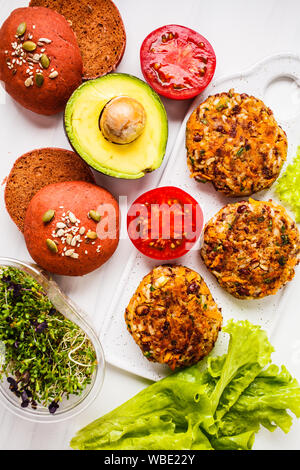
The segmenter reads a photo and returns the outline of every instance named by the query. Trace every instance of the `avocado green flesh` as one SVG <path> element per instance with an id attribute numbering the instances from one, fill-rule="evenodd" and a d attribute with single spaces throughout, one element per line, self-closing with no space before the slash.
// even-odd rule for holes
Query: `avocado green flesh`
<path id="1" fill-rule="evenodd" d="M 110 74 L 104 77 L 86 82 L 75 91 L 67 104 L 65 112 L 65 124 L 66 132 L 71 144 L 77 153 L 93 168 L 101 172 L 118 178 L 135 179 L 143 177 L 146 173 L 157 169 L 161 164 L 164 157 L 168 135 L 168 123 L 165 109 L 158 96 L 146 83 L 136 77 L 125 74 Z M 122 95 L 132 97 L 142 104 L 146 112 L 146 124 L 142 135 L 130 144 L 121 145 L 112 143 L 106 140 L 100 131 L 99 124 L 100 115 L 105 105 L 113 98 Z"/>

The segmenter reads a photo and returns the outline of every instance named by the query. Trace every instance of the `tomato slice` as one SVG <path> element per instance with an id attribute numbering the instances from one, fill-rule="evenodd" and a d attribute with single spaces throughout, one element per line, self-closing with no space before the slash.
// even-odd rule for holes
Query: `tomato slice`
<path id="1" fill-rule="evenodd" d="M 212 79 L 216 68 L 216 58 L 215 53 L 210 43 L 201 35 L 195 31 L 186 27 L 178 25 L 168 25 L 159 28 L 149 34 L 145 39 L 142 44 L 140 52 L 141 66 L 145 79 L 156 92 L 169 98 L 180 100 L 192 98 L 202 92 L 208 85 Z"/>
<path id="2" fill-rule="evenodd" d="M 199 237 L 203 227 L 203 214 L 199 205 L 195 199 L 184 191 L 176 187 L 170 186 L 152 189 L 138 197 L 129 209 L 127 217 L 127 227 L 129 236 L 132 242 L 141 253 L 151 258 L 161 260 L 168 260 L 177 258 L 186 254 L 193 246 Z"/>

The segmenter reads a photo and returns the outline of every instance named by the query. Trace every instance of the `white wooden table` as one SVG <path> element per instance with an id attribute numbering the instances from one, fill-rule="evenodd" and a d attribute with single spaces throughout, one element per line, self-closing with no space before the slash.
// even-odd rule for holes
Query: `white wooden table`
<path id="1" fill-rule="evenodd" d="M 292 52 L 300 55 L 300 30 L 299 26 L 300 4 L 299 0 L 251 0 L 212 0 L 208 1 L 194 0 L 115 0 L 124 20 L 127 33 L 127 49 L 118 70 L 142 77 L 139 62 L 139 48 L 146 34 L 159 26 L 172 23 L 186 25 L 198 31 L 211 41 L 217 56 L 216 77 L 245 69 L 266 56 L 278 52 Z M 37 425 L 15 417 L 0 404 L 0 449 L 67 449 L 70 439 L 78 429 L 124 402 L 147 385 L 147 381 L 107 365 L 104 387 L 98 398 L 85 412 L 68 422 L 52 425 Z M 34 148 L 52 146 L 70 148 L 62 128 L 62 116 L 48 118 L 35 115 L 26 111 L 1 92 L 0 97 L 0 138 L 1 146 L 0 169 L 0 182 L 5 178 L 17 157 Z M 132 247 L 128 241 L 123 239 L 114 257 L 99 271 L 83 278 L 57 278 L 58 282 L 70 297 L 87 312 L 98 330 L 104 314 L 110 303 L 121 273 L 120 269 L 124 264 Z M 289 306 L 272 340 L 277 352 L 273 356 L 274 361 L 285 364 L 300 381 L 300 312 L 298 299 L 291 298 Z M 0 254 L 30 261 L 21 235 L 10 220 L 4 208 L 2 185 L 0 197 Z M 97 181 L 117 196 L 127 196 L 130 203 L 138 193 L 156 184 L 161 174 L 161 169 L 139 181 L 118 181 L 100 174 Z M 256 440 L 255 449 L 300 449 L 300 420 L 295 422 L 288 436 L 279 431 L 272 433 L 262 430 Z M 171 150 L 181 122 L 189 105 L 189 102 L 175 102 L 164 100 L 169 117 L 170 133 L 167 156 Z M 1 24 L 14 8 L 28 5 L 26 0 L 0 0 L 0 20 Z"/>

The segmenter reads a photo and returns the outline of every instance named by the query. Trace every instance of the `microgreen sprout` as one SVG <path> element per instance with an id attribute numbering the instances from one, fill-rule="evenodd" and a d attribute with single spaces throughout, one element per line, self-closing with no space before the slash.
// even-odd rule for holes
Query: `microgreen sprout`
<path id="1" fill-rule="evenodd" d="M 57 311 L 41 287 L 32 277 L 17 269 L 9 267 L 0 269 L 0 341 L 5 349 L 5 357 L 0 364 L 0 379 L 6 376 L 11 391 L 22 399 L 21 407 L 26 408 L 30 403 L 32 408 L 36 409 L 37 405 L 48 406 L 50 413 L 55 413 L 62 399 L 68 398 L 72 395 L 79 395 L 92 380 L 96 365 L 96 355 L 93 345 L 82 329 Z"/>

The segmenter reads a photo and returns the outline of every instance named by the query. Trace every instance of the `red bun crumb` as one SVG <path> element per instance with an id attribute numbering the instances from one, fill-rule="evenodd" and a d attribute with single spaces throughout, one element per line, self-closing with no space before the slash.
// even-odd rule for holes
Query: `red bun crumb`
<path id="1" fill-rule="evenodd" d="M 2 26 L 0 30 L 0 79 L 4 82 L 6 91 L 18 102 L 26 108 L 39 114 L 50 115 L 55 114 L 63 110 L 67 101 L 73 92 L 82 82 L 83 63 L 78 44 L 75 36 L 66 19 L 57 12 L 41 7 L 28 7 L 14 10 Z M 36 54 L 40 55 L 45 54 L 50 60 L 49 68 L 44 68 Z M 23 49 L 23 44 L 30 41 L 36 45 L 36 49 L 30 52 Z M 26 23 L 26 30 L 23 36 L 17 37 L 17 29 L 22 23 Z M 38 85 L 35 78 L 37 73 L 43 75 L 40 79 L 43 83 Z M 30 75 L 33 79 L 30 85 Z"/>
<path id="2" fill-rule="evenodd" d="M 74 181 L 54 184 L 47 186 L 39 191 L 30 202 L 25 219 L 24 234 L 27 248 L 34 261 L 46 270 L 56 274 L 72 276 L 79 276 L 84 275 L 98 268 L 110 258 L 116 249 L 119 241 L 119 207 L 117 202 L 108 191 L 91 183 Z M 47 223 L 43 222 L 43 215 L 50 210 L 54 210 L 55 214 L 52 220 Z M 96 211 L 101 218 L 99 223 L 89 216 L 90 211 Z M 57 248 L 52 250 L 54 242 Z"/>

